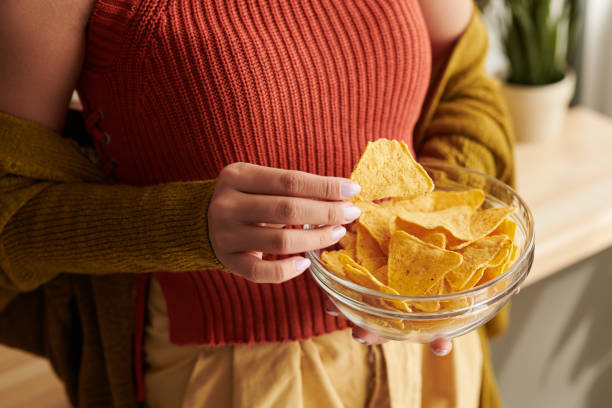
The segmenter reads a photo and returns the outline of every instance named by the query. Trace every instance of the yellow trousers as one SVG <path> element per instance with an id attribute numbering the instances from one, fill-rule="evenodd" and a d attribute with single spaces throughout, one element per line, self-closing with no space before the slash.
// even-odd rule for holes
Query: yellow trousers
<path id="1" fill-rule="evenodd" d="M 478 335 L 474 332 L 454 340 L 453 351 L 446 357 L 435 357 L 426 345 L 392 342 L 377 346 L 364 346 L 354 341 L 348 329 L 298 342 L 229 346 L 180 346 L 170 343 L 165 299 L 155 278 L 151 280 L 148 306 L 149 322 L 146 328 L 145 346 L 147 399 L 147 407 L 154 408 L 229 407 L 234 408 L 259 407 L 326 408 L 356 407 L 477 408 L 479 399 L 482 364 L 482 355 Z"/>

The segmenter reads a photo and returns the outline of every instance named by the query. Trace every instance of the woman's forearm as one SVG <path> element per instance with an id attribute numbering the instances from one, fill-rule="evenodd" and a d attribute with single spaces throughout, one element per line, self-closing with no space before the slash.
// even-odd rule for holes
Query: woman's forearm
<path id="1" fill-rule="evenodd" d="M 82 156 L 72 143 L 46 128 L 0 112 L 0 286 L 9 289 L 30 290 L 52 279 L 59 273 L 80 273 L 97 274 L 151 272 L 160 270 L 179 271 L 220 267 L 208 242 L 207 210 L 216 180 L 169 183 L 143 187 L 104 184 L 95 165 Z"/>
<path id="2" fill-rule="evenodd" d="M 7 175 L 0 182 L 4 186 L 0 191 L 6 203 L 27 201 L 10 218 L 1 230 L 0 241 L 0 272 L 3 276 L 3 284 L 22 290 L 32 289 L 60 273 L 75 273 L 98 274 L 149 272 L 164 270 L 171 271 L 186 271 L 219 267 L 208 240 L 207 207 L 215 185 L 214 181 L 170 183 L 144 187 L 79 183 L 59 184 L 43 182 L 32 183 Z"/>

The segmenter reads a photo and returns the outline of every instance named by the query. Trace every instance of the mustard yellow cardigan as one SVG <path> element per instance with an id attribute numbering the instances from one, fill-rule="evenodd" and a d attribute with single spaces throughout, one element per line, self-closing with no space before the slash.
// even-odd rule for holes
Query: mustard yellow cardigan
<path id="1" fill-rule="evenodd" d="M 101 171 L 87 157 L 76 143 L 33 123 L 0 112 L 0 342 L 47 357 L 64 384 L 73 405 L 91 407 L 136 407 L 133 381 L 131 343 L 135 309 L 135 273 L 163 270 L 184 271 L 221 267 L 210 246 L 207 233 L 207 206 L 215 185 L 215 180 L 172 183 L 143 187 L 107 184 Z M 485 75 L 484 63 L 487 47 L 486 29 L 476 12 L 446 63 L 432 81 L 414 137 L 416 155 L 465 166 L 492 175 L 507 183 L 513 183 L 512 135 L 507 113 L 494 80 Z M 484 358 L 481 407 L 499 407 L 500 403 L 491 365 L 485 331 L 481 330 Z M 500 332 L 506 325 L 506 311 L 487 325 L 490 333 Z"/>

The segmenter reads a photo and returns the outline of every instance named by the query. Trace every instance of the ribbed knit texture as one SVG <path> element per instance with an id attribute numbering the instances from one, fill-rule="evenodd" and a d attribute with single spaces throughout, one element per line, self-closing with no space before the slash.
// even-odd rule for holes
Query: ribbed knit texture
<path id="1" fill-rule="evenodd" d="M 428 85 L 431 60 L 427 32 L 416 0 L 317 0 L 303 1 L 255 0 L 237 1 L 99 0 L 90 20 L 85 68 L 78 89 L 86 108 L 88 127 L 107 173 L 119 182 L 137 185 L 215 178 L 225 165 L 240 161 L 331 176 L 348 176 L 368 141 L 383 137 L 402 140 L 411 145 L 412 134 Z M 178 343 L 223 344 L 299 340 L 345 327 L 345 321 L 329 317 L 323 312 L 323 295 L 307 273 L 282 285 L 256 284 L 219 270 L 196 271 L 178 275 L 170 270 L 157 274 L 169 307 L 171 339 Z"/>

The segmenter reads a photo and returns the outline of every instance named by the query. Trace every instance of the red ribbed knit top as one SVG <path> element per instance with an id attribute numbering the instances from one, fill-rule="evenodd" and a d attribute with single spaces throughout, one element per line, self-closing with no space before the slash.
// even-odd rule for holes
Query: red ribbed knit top
<path id="1" fill-rule="evenodd" d="M 368 141 L 379 138 L 400 139 L 411 145 L 413 128 L 421 110 L 430 76 L 431 56 L 429 40 L 417 0 L 98 0 L 89 23 L 85 67 L 77 89 L 84 103 L 88 129 L 93 138 L 105 172 L 117 182 L 136 185 L 215 178 L 226 164 L 239 161 L 330 176 L 348 176 Z M 291 341 L 304 339 L 346 327 L 346 321 L 324 314 L 322 293 L 307 273 L 283 284 L 255 284 L 225 272 L 208 270 L 185 273 L 161 272 L 157 274 L 168 305 L 171 340 L 177 343 L 226 344 Z M 144 312 L 144 296 L 140 296 L 139 311 Z"/>

